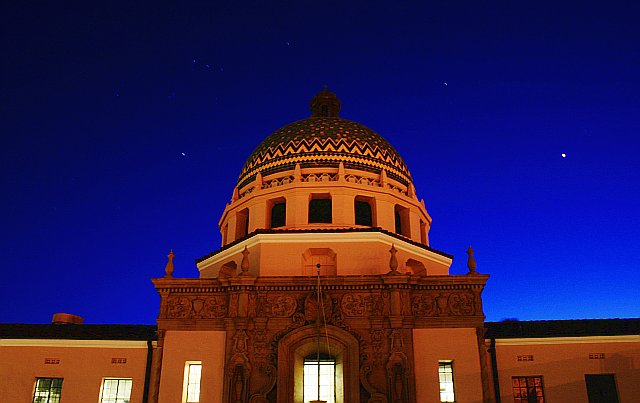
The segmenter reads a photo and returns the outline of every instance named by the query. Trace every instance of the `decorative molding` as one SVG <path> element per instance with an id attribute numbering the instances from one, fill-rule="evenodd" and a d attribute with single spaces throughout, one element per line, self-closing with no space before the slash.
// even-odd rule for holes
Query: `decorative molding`
<path id="1" fill-rule="evenodd" d="M 399 251 L 405 252 L 411 255 L 449 267 L 452 262 L 452 258 L 428 250 L 423 247 L 400 241 L 399 239 L 381 232 L 346 232 L 340 233 L 330 232 L 326 233 L 310 232 L 297 232 L 293 233 L 258 233 L 203 260 L 197 263 L 197 266 L 200 271 L 213 265 L 233 259 L 244 250 L 245 246 L 250 249 L 260 244 L 280 244 L 284 243 L 325 244 L 328 242 L 339 243 L 377 242 L 389 247 L 393 245 Z"/>

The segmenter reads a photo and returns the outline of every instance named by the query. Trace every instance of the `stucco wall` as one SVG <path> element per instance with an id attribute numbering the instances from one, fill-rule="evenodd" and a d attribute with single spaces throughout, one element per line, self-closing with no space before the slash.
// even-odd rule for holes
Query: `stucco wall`
<path id="1" fill-rule="evenodd" d="M 147 352 L 146 342 L 92 342 L 99 347 L 79 347 L 88 343 L 82 341 L 64 340 L 44 341 L 41 345 L 23 346 L 12 346 L 0 345 L 0 401 L 9 403 L 32 402 L 36 378 L 63 378 L 61 397 L 61 403 L 75 403 L 98 402 L 100 397 L 101 385 L 104 378 L 127 378 L 132 379 L 131 403 L 142 403 Z M 124 344 L 132 346 L 137 344 L 137 348 L 115 348 L 106 346 Z M 126 364 L 112 364 L 112 358 L 126 358 Z M 59 360 L 59 364 L 45 364 L 46 358 Z M 30 340 L 18 340 L 24 344 L 34 341 Z"/>
<path id="2" fill-rule="evenodd" d="M 185 364 L 188 361 L 202 361 L 201 393 L 200 403 L 218 403 L 222 401 L 226 331 L 166 331 L 164 342 L 162 367 L 159 397 L 159 403 L 175 403 L 182 402 L 183 385 Z"/>
<path id="3" fill-rule="evenodd" d="M 453 360 L 455 398 L 457 403 L 482 403 L 482 386 L 480 374 L 480 365 L 478 347 L 475 328 L 450 328 L 448 329 L 413 329 L 414 362 L 416 385 L 416 401 L 423 403 L 440 402 L 439 387 L 438 364 L 440 360 Z"/>
<path id="4" fill-rule="evenodd" d="M 511 339 L 497 340 L 496 347 L 497 361 L 499 372 L 501 396 L 504 402 L 513 401 L 512 376 L 543 376 L 544 393 L 546 401 L 555 402 L 588 403 L 585 379 L 585 374 L 615 374 L 616 382 L 621 403 L 631 403 L 639 401 L 640 389 L 640 336 L 561 338 L 515 340 Z M 604 353 L 604 359 L 590 359 L 588 354 Z M 518 355 L 533 356 L 533 361 L 518 361 Z"/>

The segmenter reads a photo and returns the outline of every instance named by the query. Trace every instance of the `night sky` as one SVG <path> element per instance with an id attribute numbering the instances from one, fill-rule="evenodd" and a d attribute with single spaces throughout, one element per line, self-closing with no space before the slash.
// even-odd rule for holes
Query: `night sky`
<path id="1" fill-rule="evenodd" d="M 640 317 L 640 94 L 640 8 L 636 2 L 444 1 L 432 2 L 306 2 L 239 1 L 161 2 L 5 2 L 0 11 L 1 240 L 0 322 L 48 323 L 55 311 L 82 315 L 87 323 L 154 323 L 160 301 L 150 279 L 163 276 L 167 253 L 174 248 L 176 277 L 198 277 L 194 260 L 220 247 L 217 224 L 246 158 L 267 135 L 286 124 L 309 116 L 309 100 L 326 85 L 342 100 L 341 116 L 368 126 L 388 139 L 404 158 L 432 218 L 431 246 L 455 255 L 451 273 L 466 274 L 466 247 L 474 246 L 479 272 L 491 274 L 483 296 L 487 320 Z"/>

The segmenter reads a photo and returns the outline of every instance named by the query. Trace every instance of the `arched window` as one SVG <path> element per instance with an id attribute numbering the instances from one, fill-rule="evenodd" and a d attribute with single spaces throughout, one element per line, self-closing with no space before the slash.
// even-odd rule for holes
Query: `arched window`
<path id="1" fill-rule="evenodd" d="M 311 223 L 332 223 L 332 201 L 329 195 L 313 195 L 309 203 L 308 222 Z"/>
<path id="2" fill-rule="evenodd" d="M 275 202 L 271 208 L 271 228 L 275 228 L 287 225 L 286 224 L 286 201 L 280 202 Z"/>
<path id="3" fill-rule="evenodd" d="M 402 222 L 399 210 L 396 207 L 395 214 L 395 232 L 398 234 L 402 234 Z"/>
<path id="4" fill-rule="evenodd" d="M 355 207 L 355 224 L 358 225 L 369 226 L 373 226 L 373 217 L 371 205 L 368 201 L 360 200 L 356 199 L 354 209 Z"/>
<path id="5" fill-rule="evenodd" d="M 326 354 L 320 354 L 319 352 L 310 354 L 304 358 L 303 382 L 304 386 L 303 393 L 303 401 L 306 402 L 317 400 L 323 400 L 329 403 L 336 403 L 336 362 L 334 358 Z"/>
<path id="6" fill-rule="evenodd" d="M 399 206 L 401 205 L 396 205 L 394 210 L 395 218 L 395 232 L 400 235 L 403 235 L 409 237 L 411 233 L 409 225 L 409 209 L 405 207 Z"/>
<path id="7" fill-rule="evenodd" d="M 235 239 L 239 239 L 247 235 L 249 230 L 249 209 L 243 209 L 236 214 L 236 234 Z"/>

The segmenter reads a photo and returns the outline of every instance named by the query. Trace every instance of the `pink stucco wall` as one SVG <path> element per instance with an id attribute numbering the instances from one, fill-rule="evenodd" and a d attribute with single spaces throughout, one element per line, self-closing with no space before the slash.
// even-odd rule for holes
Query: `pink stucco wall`
<path id="1" fill-rule="evenodd" d="M 542 344 L 531 339 L 515 345 L 503 345 L 499 339 L 496 346 L 501 395 L 504 402 L 513 402 L 512 376 L 543 376 L 544 394 L 546 399 L 551 402 L 588 403 L 585 380 L 585 374 L 615 374 L 616 382 L 621 403 L 631 403 L 640 401 L 640 339 L 636 335 L 634 343 L 630 338 L 628 342 L 615 342 L 615 338 L 585 338 L 580 339 L 557 338 L 549 339 Z M 605 359 L 589 359 L 589 353 L 604 353 Z M 518 361 L 518 355 L 533 355 L 533 361 Z M 516 341 L 506 339 L 506 343 L 519 343 Z"/>
<path id="2" fill-rule="evenodd" d="M 32 402 L 36 378 L 64 378 L 60 403 L 75 403 L 98 402 L 103 378 L 129 378 L 133 380 L 132 385 L 131 403 L 142 403 L 147 352 L 146 342 L 138 342 L 140 348 L 76 347 L 40 346 L 0 347 L 0 403 Z M 112 358 L 127 358 L 126 364 L 112 364 Z M 59 364 L 44 364 L 47 357 L 59 360 Z M 68 340 L 68 344 L 75 343 Z"/>
<path id="3" fill-rule="evenodd" d="M 455 397 L 457 403 L 482 403 L 482 388 L 479 355 L 476 334 L 476 330 L 472 328 L 445 328 L 441 329 L 413 329 L 414 355 L 414 362 L 416 385 L 416 401 L 423 403 L 440 402 L 439 389 L 438 364 L 440 360 L 453 360 Z"/>
<path id="4" fill-rule="evenodd" d="M 182 402 L 183 385 L 185 364 L 188 361 L 202 361 L 201 395 L 200 403 L 218 403 L 222 401 L 226 331 L 175 331 L 171 330 L 166 332 L 164 341 L 161 378 L 160 382 L 159 403 L 175 403 Z"/>

